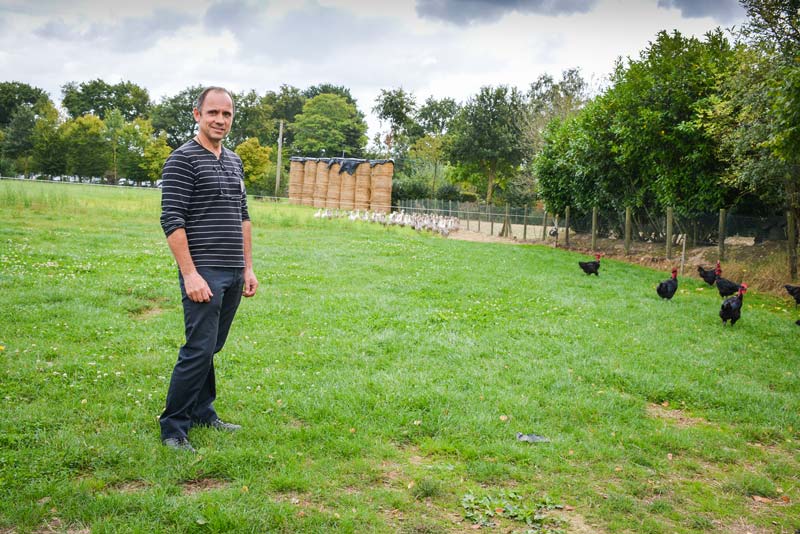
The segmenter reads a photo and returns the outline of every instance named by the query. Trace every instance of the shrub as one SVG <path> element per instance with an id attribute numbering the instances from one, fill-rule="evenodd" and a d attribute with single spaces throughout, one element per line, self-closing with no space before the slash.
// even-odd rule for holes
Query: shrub
<path id="1" fill-rule="evenodd" d="M 472 203 L 478 201 L 478 197 L 477 193 L 470 191 L 462 191 L 459 197 L 459 201 L 462 202 Z"/>
<path id="2" fill-rule="evenodd" d="M 401 179 L 393 182 L 392 187 L 392 199 L 393 203 L 399 200 L 424 199 L 430 197 L 430 191 L 427 185 L 422 181 L 406 179 Z"/>
<path id="3" fill-rule="evenodd" d="M 436 194 L 436 198 L 442 200 L 447 200 L 458 201 L 461 197 L 461 190 L 459 186 L 452 184 L 444 184 L 437 190 Z"/>

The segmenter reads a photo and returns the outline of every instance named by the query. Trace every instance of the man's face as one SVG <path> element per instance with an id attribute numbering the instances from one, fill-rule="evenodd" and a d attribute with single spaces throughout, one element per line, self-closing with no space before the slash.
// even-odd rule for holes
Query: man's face
<path id="1" fill-rule="evenodd" d="M 218 91 L 211 91 L 206 96 L 202 106 L 202 110 L 194 109 L 194 117 L 199 126 L 199 134 L 210 141 L 218 143 L 225 137 L 230 130 L 233 120 L 233 104 L 231 98 L 227 93 Z"/>

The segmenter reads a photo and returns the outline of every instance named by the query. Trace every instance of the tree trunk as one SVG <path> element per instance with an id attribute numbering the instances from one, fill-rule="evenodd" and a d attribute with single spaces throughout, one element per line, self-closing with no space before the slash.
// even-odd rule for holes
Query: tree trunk
<path id="1" fill-rule="evenodd" d="M 490 164 L 487 170 L 488 179 L 487 194 L 486 200 L 487 204 L 490 204 L 492 199 L 494 183 L 496 178 L 496 170 L 494 164 Z"/>

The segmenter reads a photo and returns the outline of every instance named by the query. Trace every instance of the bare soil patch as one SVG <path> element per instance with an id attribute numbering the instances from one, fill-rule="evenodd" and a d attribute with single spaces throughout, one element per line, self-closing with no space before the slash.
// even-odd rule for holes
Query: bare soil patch
<path id="1" fill-rule="evenodd" d="M 226 488 L 230 485 L 227 481 L 211 478 L 202 478 L 199 479 L 187 481 L 182 484 L 183 488 L 183 493 L 186 495 L 192 495 L 208 491 L 212 491 Z"/>
<path id="2" fill-rule="evenodd" d="M 569 534 L 603 534 L 605 531 L 597 527 L 589 525 L 583 517 L 583 516 L 573 510 L 556 510 L 548 512 L 548 516 L 562 520 L 564 523 L 562 530 Z"/>
<path id="3" fill-rule="evenodd" d="M 718 525 L 720 532 L 724 532 L 730 534 L 770 534 L 772 531 L 768 529 L 750 524 L 742 518 L 740 519 L 732 523 L 724 525 L 716 522 L 714 523 Z"/>
<path id="4" fill-rule="evenodd" d="M 684 428 L 709 423 L 704 419 L 687 415 L 682 409 L 673 409 L 657 404 L 649 404 L 646 409 L 648 416 L 659 419 L 672 421 L 676 426 Z"/>
<path id="5" fill-rule="evenodd" d="M 33 534 L 48 534 L 52 533 L 69 534 L 90 534 L 91 530 L 87 528 L 69 527 L 65 527 L 59 517 L 53 517 L 38 529 L 33 531 Z"/>

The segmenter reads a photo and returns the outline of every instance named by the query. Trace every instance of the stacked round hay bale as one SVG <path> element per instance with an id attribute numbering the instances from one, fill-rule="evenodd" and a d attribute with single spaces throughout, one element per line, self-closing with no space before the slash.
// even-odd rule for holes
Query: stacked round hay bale
<path id="1" fill-rule="evenodd" d="M 387 213 L 391 211 L 391 197 L 393 170 L 394 166 L 392 160 L 376 160 L 371 162 L 372 170 L 371 169 L 370 202 L 370 209 L 374 212 L 382 212 Z"/>
<path id="2" fill-rule="evenodd" d="M 313 206 L 313 201 L 315 189 L 316 175 L 318 163 L 318 160 L 313 158 L 307 158 L 304 164 L 304 175 L 301 194 L 301 201 L 302 205 L 309 206 Z"/>
<path id="3" fill-rule="evenodd" d="M 340 205 L 341 173 L 340 175 L 341 163 L 341 159 L 337 158 L 333 158 L 329 166 L 328 175 L 328 184 L 325 207 L 330 208 L 338 209 Z"/>
<path id="4" fill-rule="evenodd" d="M 303 182 L 305 166 L 305 158 L 299 157 L 292 157 L 290 161 L 290 165 L 289 198 L 291 203 L 300 204 L 302 199 Z"/>
<path id="5" fill-rule="evenodd" d="M 313 206 L 319 208 L 325 207 L 325 205 L 327 198 L 329 166 L 330 159 L 324 158 L 320 158 L 317 165 L 316 176 L 313 198 Z"/>
<path id="6" fill-rule="evenodd" d="M 346 210 L 351 210 L 355 209 L 355 196 L 356 178 L 355 173 L 357 167 L 363 160 L 349 158 L 342 161 L 340 172 L 341 179 L 340 200 L 339 208 Z"/>
<path id="7" fill-rule="evenodd" d="M 370 206 L 370 193 L 371 171 L 371 164 L 367 160 L 358 164 L 356 168 L 355 175 L 354 209 L 359 210 L 367 210 Z"/>

